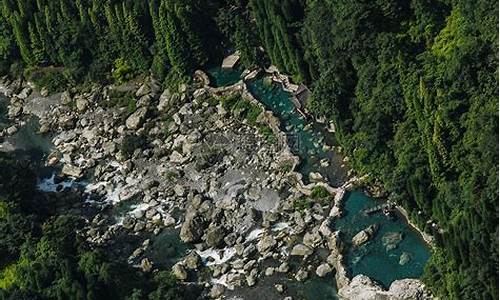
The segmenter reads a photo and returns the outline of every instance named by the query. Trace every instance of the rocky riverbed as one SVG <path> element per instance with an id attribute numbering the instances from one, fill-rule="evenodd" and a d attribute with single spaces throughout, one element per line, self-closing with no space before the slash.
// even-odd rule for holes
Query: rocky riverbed
<path id="1" fill-rule="evenodd" d="M 3 79 L 0 89 L 8 98 L 8 115 L 12 124 L 0 131 L 0 137 L 7 140 L 23 126 L 27 115 L 39 117 L 40 132 L 51 134 L 54 148 L 45 161 L 47 165 L 59 167 L 61 171 L 48 184 L 57 187 L 52 190 L 72 189 L 81 195 L 82 207 L 91 210 L 84 234 L 89 242 L 100 247 L 121 248 L 129 263 L 146 272 L 154 272 L 167 264 L 179 280 L 187 285 L 195 284 L 203 288 L 203 295 L 212 298 L 244 299 L 244 289 L 252 289 L 277 276 L 289 281 L 277 281 L 267 299 L 289 299 L 295 295 L 291 281 L 302 282 L 312 277 L 326 278 L 339 287 L 339 297 L 349 299 L 426 299 L 430 296 L 418 280 L 397 280 L 386 291 L 367 277 L 359 275 L 351 280 L 344 264 L 344 245 L 331 224 L 342 215 L 342 202 L 345 192 L 355 187 L 359 179 L 352 177 L 339 187 L 332 187 L 323 181 L 304 184 L 302 175 L 293 170 L 300 160 L 289 149 L 285 135 L 281 132 L 278 119 L 253 97 L 243 80 L 229 87 L 213 88 L 204 72 L 196 71 L 193 84 L 163 90 L 155 80 L 150 78 L 118 86 L 96 86 L 86 93 L 68 91 L 50 96 L 33 88 L 31 84 Z M 242 111 L 227 111 L 220 100 L 234 94 L 260 108 L 255 127 L 242 117 Z M 166 231 L 186 247 L 165 248 L 165 259 L 155 248 L 155 240 Z M 110 105 L 117 92 L 133 98 L 133 106 Z M 134 237 L 141 242 L 128 249 L 116 242 L 124 236 Z M 4 144 L 4 151 L 11 151 L 16 146 Z M 259 127 L 269 128 L 265 135 Z M 170 250 L 178 253 L 167 255 Z"/>

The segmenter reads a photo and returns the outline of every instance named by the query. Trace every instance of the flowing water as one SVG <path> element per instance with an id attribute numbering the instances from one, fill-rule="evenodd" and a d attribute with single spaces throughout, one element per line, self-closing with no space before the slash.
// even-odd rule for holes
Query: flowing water
<path id="1" fill-rule="evenodd" d="M 338 186 L 343 183 L 346 176 L 346 169 L 342 161 L 342 157 L 331 149 L 335 144 L 334 136 L 324 130 L 322 125 L 308 120 L 299 113 L 290 99 L 291 94 L 283 90 L 278 84 L 270 82 L 264 77 L 252 81 L 249 85 L 250 92 L 280 119 L 282 130 L 286 133 L 289 144 L 293 153 L 301 158 L 301 163 L 298 169 L 299 172 L 306 175 L 305 180 L 310 172 L 318 172 L 327 178 L 332 185 Z"/>
<path id="2" fill-rule="evenodd" d="M 57 180 L 57 175 L 60 173 L 61 167 L 45 167 L 43 162 L 54 146 L 51 141 L 51 136 L 46 134 L 39 134 L 39 125 L 37 117 L 31 117 L 26 119 L 26 124 L 19 129 L 15 134 L 2 140 L 0 137 L 0 143 L 6 142 L 12 145 L 15 149 L 13 153 L 17 159 L 29 159 L 36 169 L 37 174 L 39 178 L 38 189 L 44 192 L 60 192 L 66 188 L 70 188 L 75 185 L 85 187 L 89 181 L 76 181 L 70 178 L 63 180 Z M 127 257 L 139 246 L 140 246 L 145 238 L 150 238 L 152 243 L 147 252 L 146 256 L 151 257 L 153 263 L 167 268 L 171 266 L 186 254 L 188 247 L 180 241 L 178 229 L 165 229 L 159 235 L 132 236 L 123 234 L 118 236 L 116 240 L 116 244 L 111 247 L 110 251 L 114 251 L 118 257 Z M 111 208 L 109 213 L 116 219 L 122 218 L 127 212 L 131 211 L 139 199 L 133 198 L 128 201 L 124 201 Z M 8 99 L 4 96 L 0 94 L 0 129 L 5 128 L 13 124 L 7 117 L 7 111 Z"/>
<path id="3" fill-rule="evenodd" d="M 344 216 L 336 221 L 333 226 L 342 232 L 342 237 L 348 246 L 347 255 L 347 266 L 351 276 L 363 273 L 387 287 L 395 280 L 406 278 L 418 278 L 422 274 L 424 266 L 430 255 L 430 251 L 420 235 L 409 226 L 400 215 L 396 215 L 390 218 L 381 213 L 369 215 L 364 214 L 362 210 L 382 204 L 381 202 L 367 196 L 359 191 L 353 191 L 346 196 L 344 206 Z M 284 91 L 279 84 L 270 82 L 269 78 L 261 77 L 250 82 L 248 86 L 251 93 L 279 118 L 281 122 L 282 130 L 286 133 L 293 153 L 301 158 L 302 163 L 297 170 L 306 176 L 311 172 L 318 172 L 324 177 L 328 178 L 331 184 L 335 186 L 342 184 L 346 177 L 346 168 L 343 164 L 341 156 L 332 150 L 330 146 L 335 146 L 335 138 L 332 134 L 324 130 L 325 126 L 306 119 L 296 110 L 288 92 Z M 291 285 L 295 292 L 299 292 L 299 299 L 337 299 L 335 289 L 332 282 L 315 276 L 303 283 L 296 283 Z M 355 234 L 373 224 L 379 224 L 378 231 L 371 240 L 359 247 L 353 247 L 350 242 Z M 209 73 L 215 80 L 216 86 L 227 85 L 236 79 L 238 71 L 217 70 L 211 69 Z M 221 78 L 217 79 L 220 74 L 225 74 Z"/>
<path id="4" fill-rule="evenodd" d="M 347 254 L 347 264 L 351 275 L 364 274 L 387 286 L 396 279 L 419 277 L 430 254 L 425 244 L 418 234 L 414 231 L 398 216 L 391 220 L 381 214 L 366 215 L 361 211 L 381 203 L 358 191 L 353 191 L 346 196 L 344 207 L 346 215 L 335 221 L 334 227 L 342 231 L 344 241 L 348 243 L 356 233 L 372 224 L 379 224 L 379 229 L 373 239 L 359 247 L 349 247 Z M 319 172 L 330 181 L 332 185 L 339 185 L 346 176 L 346 169 L 343 165 L 341 157 L 324 144 L 335 145 L 334 136 L 324 130 L 320 124 L 316 124 L 305 119 L 295 109 L 290 99 L 290 94 L 286 92 L 277 84 L 268 82 L 263 78 L 257 78 L 248 85 L 252 94 L 279 118 L 292 146 L 292 151 L 302 159 L 298 171 L 306 175 L 310 172 Z M 38 123 L 36 119 L 29 119 L 26 124 L 13 136 L 7 139 L 11 143 L 34 160 L 39 161 L 49 153 L 52 147 L 50 137 L 38 134 Z M 320 278 L 314 276 L 302 283 L 281 278 L 280 281 L 286 280 L 288 293 L 298 299 L 313 299 L 322 300 L 337 299 L 333 278 Z M 153 239 L 152 255 L 159 261 L 167 255 L 167 261 L 176 262 L 188 248 L 180 242 L 176 232 L 168 230 Z M 214 86 L 224 86 L 236 83 L 240 78 L 241 70 L 223 70 L 219 68 L 208 70 Z M 6 116 L 6 98 L 0 95 L 0 126 L 8 126 L 9 122 Z M 280 299 L 272 285 L 263 283 L 277 296 L 268 299 Z M 328 160 L 328 166 L 320 164 Z M 51 173 L 43 175 L 50 178 Z"/>

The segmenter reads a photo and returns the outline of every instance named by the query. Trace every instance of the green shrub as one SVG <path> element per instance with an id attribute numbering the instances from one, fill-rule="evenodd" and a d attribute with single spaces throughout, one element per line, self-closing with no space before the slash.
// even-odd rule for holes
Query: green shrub
<path id="1" fill-rule="evenodd" d="M 263 125 L 259 125 L 258 130 L 260 134 L 264 136 L 264 137 L 267 141 L 273 143 L 277 141 L 276 137 L 270 127 L 262 124 Z M 290 165 L 290 169 L 291 171 L 291 167 Z"/>
<path id="2" fill-rule="evenodd" d="M 311 201 L 305 197 L 301 197 L 293 200 L 293 207 L 295 211 L 299 211 L 299 212 L 303 213 L 305 209 L 307 209 L 311 207 Z"/>
<path id="3" fill-rule="evenodd" d="M 292 171 L 293 167 L 293 163 L 289 161 L 288 161 L 284 163 L 280 166 L 280 168 L 283 173 L 287 173 L 291 171 Z"/>
<path id="4" fill-rule="evenodd" d="M 222 107 L 228 111 L 232 111 L 235 105 L 240 98 L 236 96 L 232 95 L 232 96 L 223 97 L 219 100 L 221 101 Z"/>
<path id="5" fill-rule="evenodd" d="M 173 91 L 177 91 L 179 86 L 180 85 L 184 83 L 188 85 L 191 81 L 191 77 L 179 73 L 173 69 L 170 69 L 170 70 L 167 74 L 163 82 L 163 86 L 166 88 L 169 88 L 173 90 Z"/>
<path id="6" fill-rule="evenodd" d="M 178 173 L 174 171 L 170 170 L 169 170 L 165 172 L 165 177 L 169 180 L 171 181 L 177 178 L 178 177 Z"/>
<path id="7" fill-rule="evenodd" d="M 122 58 L 117 58 L 114 63 L 114 67 L 112 72 L 112 76 L 117 83 L 122 83 L 127 81 L 133 78 L 134 76 L 134 72 L 131 66 Z"/>
<path id="8" fill-rule="evenodd" d="M 3 268 L 0 272 L 0 289 L 6 290 L 15 284 L 17 275 L 16 272 L 16 263 L 13 263 Z"/>
<path id="9" fill-rule="evenodd" d="M 315 186 L 317 187 L 314 187 L 311 194 L 311 198 L 315 200 L 315 202 L 319 203 L 322 205 L 326 205 L 330 203 L 332 199 L 331 195 L 324 187 L 320 186 Z"/>
<path id="10" fill-rule="evenodd" d="M 328 197 L 330 196 L 330 193 L 322 186 L 315 186 L 312 191 L 311 196 L 314 199 L 318 199 Z"/>
<path id="11" fill-rule="evenodd" d="M 101 102 L 101 107 L 108 108 L 119 107 L 121 108 L 126 107 L 127 115 L 133 113 L 136 109 L 136 100 L 132 92 L 122 92 L 115 90 L 109 90 L 108 94 L 109 96 L 109 100 L 105 100 Z"/>
<path id="12" fill-rule="evenodd" d="M 262 110 L 259 106 L 254 104 L 249 101 L 245 100 L 239 96 L 234 95 L 230 96 L 221 98 L 221 101 L 223 108 L 239 116 L 241 116 L 251 125 L 257 125 L 257 120 L 259 116 L 262 112 Z"/>
<path id="13" fill-rule="evenodd" d="M 39 89 L 46 88 L 50 94 L 64 91 L 71 82 L 64 74 L 64 69 L 62 68 L 46 67 L 48 68 L 39 68 L 26 71 L 28 77 L 35 85 Z"/>

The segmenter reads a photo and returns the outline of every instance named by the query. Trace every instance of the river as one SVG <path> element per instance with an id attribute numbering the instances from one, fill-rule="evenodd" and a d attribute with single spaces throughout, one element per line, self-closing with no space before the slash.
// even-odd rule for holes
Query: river
<path id="1" fill-rule="evenodd" d="M 430 250 L 418 232 L 408 225 L 404 218 L 398 214 L 390 218 L 381 213 L 366 215 L 363 210 L 382 204 L 378 201 L 357 190 L 348 193 L 344 200 L 344 212 L 343 217 L 335 221 L 334 228 L 341 231 L 343 241 L 348 245 L 347 256 L 347 267 L 351 277 L 360 274 L 364 274 L 375 280 L 387 288 L 395 280 L 406 278 L 417 278 L 422 275 L 425 265 L 430 256 Z M 292 141 L 292 152 L 301 158 L 301 163 L 298 170 L 307 179 L 309 172 L 319 172 L 333 186 L 340 186 L 346 179 L 347 168 L 344 164 L 341 156 L 333 150 L 335 146 L 335 135 L 324 130 L 325 126 L 305 119 L 295 108 L 288 93 L 277 83 L 271 82 L 263 76 L 250 81 L 248 86 L 251 93 L 280 119 L 282 129 Z M 331 291 L 332 281 L 321 280 L 316 275 L 302 286 L 303 292 L 306 299 L 337 299 Z M 208 70 L 214 86 L 225 86 L 233 84 L 240 80 L 241 70 L 223 70 L 218 67 Z M 357 247 L 351 246 L 351 240 L 354 235 L 372 224 L 378 224 L 379 228 L 376 234 L 369 242 Z M 321 166 L 320 162 L 328 160 L 328 166 Z"/>
<path id="2" fill-rule="evenodd" d="M 344 206 L 344 216 L 331 225 L 343 233 L 342 237 L 348 246 L 347 255 L 347 266 L 351 276 L 365 274 L 387 287 L 395 280 L 405 278 L 417 278 L 422 274 L 424 266 L 430 255 L 429 249 L 419 235 L 405 221 L 400 215 L 390 220 L 382 214 L 365 215 L 362 210 L 381 204 L 378 200 L 368 197 L 360 191 L 353 191 L 346 195 Z M 272 83 L 260 76 L 249 83 L 249 91 L 280 119 L 282 128 L 292 144 L 291 151 L 302 159 L 297 170 L 306 176 L 311 172 L 318 172 L 334 186 L 340 186 L 347 177 L 347 168 L 340 155 L 333 150 L 336 146 L 334 135 L 324 130 L 324 126 L 305 119 L 295 110 L 289 94 L 276 83 Z M 334 278 L 331 276 L 324 278 L 313 276 L 304 283 L 299 283 L 283 276 L 274 275 L 266 280 L 260 280 L 257 287 L 238 289 L 231 293 L 251 298 L 255 295 L 274 294 L 268 299 L 280 299 L 281 295 L 277 295 L 273 284 L 286 282 L 287 294 L 295 298 L 321 300 L 337 299 Z M 0 140 L 0 142 L 7 142 L 17 147 L 16 155 L 27 156 L 34 162 L 39 163 L 49 154 L 52 148 L 50 136 L 38 134 L 38 121 L 31 117 L 12 137 Z M 153 241 L 154 245 L 151 249 L 152 260 L 158 263 L 168 257 L 174 262 L 180 258 L 187 248 L 179 242 L 177 233 L 173 231 L 166 231 Z M 241 71 L 216 68 L 209 71 L 215 86 L 228 86 L 240 80 Z M 350 241 L 356 233 L 376 222 L 380 228 L 371 241 L 359 247 L 350 247 Z M 39 164 L 40 183 L 48 183 L 41 188 L 50 191 L 55 188 L 49 184 L 55 169 L 46 168 Z M 0 94 L 0 128 L 11 126 L 6 116 L 7 99 Z M 125 244 L 129 244 L 129 239 L 125 238 Z M 59 184 L 64 186 L 64 182 Z"/>

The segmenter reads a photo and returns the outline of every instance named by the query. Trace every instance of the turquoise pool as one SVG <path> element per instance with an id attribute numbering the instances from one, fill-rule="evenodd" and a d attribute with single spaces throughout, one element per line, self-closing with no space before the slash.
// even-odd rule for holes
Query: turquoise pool
<path id="1" fill-rule="evenodd" d="M 381 202 L 367 196 L 360 191 L 352 191 L 346 197 L 344 205 L 344 216 L 335 222 L 334 227 L 341 230 L 343 240 L 350 245 L 347 255 L 348 266 L 352 276 L 359 274 L 364 274 L 376 280 L 387 287 L 395 280 L 405 278 L 419 278 L 422 274 L 426 263 L 430 256 L 430 252 L 419 234 L 415 231 L 398 216 L 392 219 L 388 218 L 382 213 L 378 213 L 368 216 L 362 212 L 366 209 L 376 206 Z M 355 234 L 373 224 L 379 224 L 379 229 L 373 238 L 361 246 L 353 247 L 350 243 Z"/>
<path id="2" fill-rule="evenodd" d="M 397 215 L 390 219 L 381 213 L 375 214 L 369 216 L 364 214 L 363 210 L 380 204 L 381 202 L 369 197 L 360 191 L 352 191 L 345 197 L 345 215 L 334 222 L 333 227 L 342 231 L 342 238 L 348 246 L 347 255 L 347 266 L 351 276 L 363 273 L 387 287 L 395 280 L 406 278 L 417 278 L 421 276 L 425 265 L 430 256 L 430 250 L 417 232 L 408 225 L 401 216 Z M 302 162 L 298 171 L 307 176 L 310 172 L 319 172 L 335 186 L 343 183 L 346 176 L 346 168 L 342 162 L 342 157 L 330 149 L 323 149 L 324 144 L 335 145 L 334 135 L 323 130 L 325 126 L 306 119 L 296 110 L 290 98 L 290 94 L 282 89 L 280 85 L 261 77 L 250 82 L 248 86 L 251 93 L 279 118 L 281 122 L 282 129 L 287 135 L 293 152 L 300 157 Z M 331 282 L 317 278 L 301 284 L 297 282 L 298 292 L 303 295 L 297 295 L 307 299 L 336 299 L 336 291 Z M 373 238 L 366 243 L 358 247 L 353 247 L 350 242 L 355 234 L 373 224 L 379 224 L 379 229 Z M 216 80 L 217 85 L 232 81 L 228 79 L 236 74 L 222 70 L 218 72 L 213 70 L 209 72 Z M 328 160 L 329 166 L 321 166 L 320 162 Z"/>
<path id="3" fill-rule="evenodd" d="M 223 69 L 219 67 L 212 67 L 214 68 L 209 68 L 207 72 L 211 82 L 211 86 L 216 87 L 228 86 L 237 83 L 240 79 L 242 72 L 243 71 L 237 68 L 233 69 Z"/>
<path id="4" fill-rule="evenodd" d="M 301 158 L 301 162 L 298 171 L 306 175 L 312 172 L 318 172 L 329 179 L 333 185 L 339 185 L 343 183 L 346 173 L 341 156 L 332 150 L 323 148 L 326 139 L 334 140 L 333 135 L 322 129 L 320 124 L 315 123 L 305 118 L 296 110 L 294 105 L 290 99 L 291 94 L 283 90 L 279 84 L 269 82 L 264 78 L 259 78 L 249 83 L 249 89 L 251 93 L 279 118 L 282 124 L 282 129 L 286 134 L 293 153 Z M 321 166 L 321 160 L 328 161 L 328 165 Z"/>

